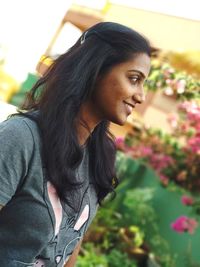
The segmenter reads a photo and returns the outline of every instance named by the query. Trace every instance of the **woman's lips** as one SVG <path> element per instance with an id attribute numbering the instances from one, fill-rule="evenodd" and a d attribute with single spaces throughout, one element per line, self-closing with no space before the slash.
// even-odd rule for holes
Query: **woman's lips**
<path id="1" fill-rule="evenodd" d="M 129 103 L 125 102 L 123 103 L 125 103 L 125 107 L 128 115 L 130 115 L 131 114 L 134 107 L 135 106 Z"/>

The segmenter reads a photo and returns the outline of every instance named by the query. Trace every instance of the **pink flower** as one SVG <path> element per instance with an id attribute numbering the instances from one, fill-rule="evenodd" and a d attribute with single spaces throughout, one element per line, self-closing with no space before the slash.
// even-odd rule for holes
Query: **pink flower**
<path id="1" fill-rule="evenodd" d="M 198 134 L 199 132 L 200 134 L 200 122 L 199 122 L 195 124 L 195 128 Z"/>
<path id="2" fill-rule="evenodd" d="M 172 157 L 169 156 L 164 154 L 152 154 L 151 158 L 150 159 L 150 163 L 152 167 L 158 171 L 162 170 L 173 164 L 174 161 L 173 161 Z"/>
<path id="3" fill-rule="evenodd" d="M 187 216 L 180 216 L 180 217 L 176 219 L 176 221 L 171 224 L 171 228 L 175 231 L 179 233 L 187 232 L 191 234 L 193 234 L 198 225 L 198 223 L 195 219 L 186 217 Z"/>
<path id="4" fill-rule="evenodd" d="M 176 231 L 177 232 L 182 233 L 186 231 L 187 229 L 187 218 L 186 216 L 182 216 L 178 218 L 177 217 L 176 221 L 171 224 L 172 229 Z"/>
<path id="5" fill-rule="evenodd" d="M 192 152 L 197 153 L 200 151 L 200 137 L 196 136 L 194 137 L 193 137 L 188 140 L 188 144 L 190 147 L 192 151 Z"/>
<path id="6" fill-rule="evenodd" d="M 115 140 L 115 142 L 117 149 L 124 151 L 125 151 L 126 147 L 126 144 L 124 142 L 124 138 L 122 137 L 117 137 Z"/>
<path id="7" fill-rule="evenodd" d="M 191 218 L 190 220 L 188 217 L 188 227 L 187 225 L 188 229 L 188 232 L 191 234 L 193 234 L 198 225 L 197 221 L 196 220 Z"/>
<path id="8" fill-rule="evenodd" d="M 193 198 L 189 196 L 183 195 L 181 199 L 182 204 L 185 205 L 192 205 L 194 202 Z"/>
<path id="9" fill-rule="evenodd" d="M 198 106 L 196 102 L 192 101 L 186 101 L 178 105 L 179 110 L 181 110 L 187 112 L 194 112 L 194 110 L 198 109 Z"/>
<path id="10" fill-rule="evenodd" d="M 180 80 L 178 80 L 176 84 L 177 88 L 177 92 L 180 94 L 184 92 L 185 91 L 186 81 L 182 79 Z"/>
<path id="11" fill-rule="evenodd" d="M 189 120 L 193 121 L 197 121 L 198 122 L 200 118 L 200 109 L 198 108 L 199 109 L 195 108 L 197 109 L 191 109 L 193 110 L 189 111 L 187 115 Z"/>
<path id="12" fill-rule="evenodd" d="M 124 138 L 122 137 L 117 137 L 115 141 L 115 142 L 117 146 L 123 144 L 124 144 Z"/>
<path id="13" fill-rule="evenodd" d="M 142 156 L 148 156 L 152 155 L 152 151 L 153 152 L 151 147 L 141 146 L 140 149 Z"/>
<path id="14" fill-rule="evenodd" d="M 170 79 L 166 79 L 165 81 L 167 85 L 171 85 L 172 81 Z"/>
<path id="15" fill-rule="evenodd" d="M 174 73 L 174 69 L 170 68 L 167 68 L 163 70 L 164 77 L 165 77 L 168 81 L 170 77 L 172 76 L 170 75 Z"/>
<path id="16" fill-rule="evenodd" d="M 168 121 L 172 128 L 176 128 L 178 124 L 177 119 L 178 121 L 176 114 L 170 114 L 168 117 Z"/>

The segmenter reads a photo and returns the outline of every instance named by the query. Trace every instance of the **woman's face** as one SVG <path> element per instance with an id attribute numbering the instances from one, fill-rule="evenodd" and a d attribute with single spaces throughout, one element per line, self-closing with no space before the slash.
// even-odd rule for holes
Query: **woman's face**
<path id="1" fill-rule="evenodd" d="M 105 119 L 117 124 L 122 125 L 126 122 L 128 116 L 130 115 L 136 104 L 141 103 L 145 100 L 145 96 L 143 88 L 144 81 L 147 77 L 149 73 L 150 69 L 150 59 L 148 55 L 141 53 L 136 56 L 132 59 L 126 62 L 117 65 L 112 68 L 101 78 L 97 81 L 96 89 L 91 102 L 92 112 L 93 116 L 95 116 L 97 121 L 102 121 L 100 120 Z"/>

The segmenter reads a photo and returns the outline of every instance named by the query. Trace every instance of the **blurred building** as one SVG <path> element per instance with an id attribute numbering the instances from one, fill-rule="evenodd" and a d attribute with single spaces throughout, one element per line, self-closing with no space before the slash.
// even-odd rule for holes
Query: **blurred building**
<path id="1" fill-rule="evenodd" d="M 199 50 L 200 44 L 200 16 L 193 2 L 188 3 L 192 12 L 184 8 L 184 2 L 179 10 L 177 1 L 167 1 L 167 4 L 162 1 L 130 1 L 113 1 L 92 1 L 74 0 L 71 5 L 66 6 L 66 12 L 60 8 L 59 14 L 57 11 L 56 22 L 50 32 L 48 26 L 45 22 L 44 24 L 49 36 L 42 45 L 42 49 L 38 50 L 34 59 L 38 61 L 39 56 L 38 52 L 46 57 L 45 61 L 41 60 L 38 64 L 34 63 L 37 67 L 37 71 L 41 76 L 51 63 L 54 57 L 64 52 L 74 43 L 84 30 L 97 23 L 103 21 L 112 21 L 124 24 L 140 32 L 150 40 L 153 46 L 157 47 L 162 51 L 191 51 Z M 146 102 L 136 108 L 137 113 L 129 117 L 127 124 L 123 127 L 112 124 L 111 129 L 115 135 L 124 136 L 133 126 L 133 117 L 142 118 L 147 125 L 161 128 L 166 131 L 170 131 L 166 118 L 168 113 L 176 110 L 176 102 L 172 97 L 168 97 L 160 92 L 154 93 L 150 92 L 147 96 Z M 50 9 L 44 17 L 48 17 L 54 10 Z M 64 0 L 61 6 L 65 7 Z M 53 8 L 52 3 L 49 7 Z"/>

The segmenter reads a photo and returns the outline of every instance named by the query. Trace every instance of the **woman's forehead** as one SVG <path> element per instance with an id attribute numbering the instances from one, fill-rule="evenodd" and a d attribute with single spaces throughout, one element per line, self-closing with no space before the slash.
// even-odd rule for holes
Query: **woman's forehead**
<path id="1" fill-rule="evenodd" d="M 146 78 L 148 76 L 150 69 L 151 64 L 150 61 L 150 57 L 146 54 L 142 53 L 142 54 L 135 55 L 135 56 L 131 58 L 127 61 L 114 66 L 113 67 L 111 70 L 111 72 L 115 72 L 126 71 L 130 72 L 132 71 L 136 71 Z"/>

